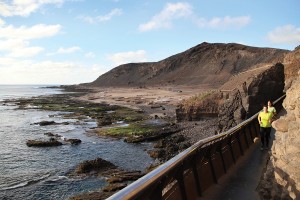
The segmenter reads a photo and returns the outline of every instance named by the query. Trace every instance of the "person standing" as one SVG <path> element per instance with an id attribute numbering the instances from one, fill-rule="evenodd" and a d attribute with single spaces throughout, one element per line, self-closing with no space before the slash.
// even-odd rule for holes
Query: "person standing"
<path id="1" fill-rule="evenodd" d="M 268 149 L 269 147 L 269 141 L 271 130 L 271 122 L 273 115 L 271 112 L 268 112 L 268 108 L 265 104 L 263 107 L 263 111 L 260 112 L 258 116 L 258 120 L 260 125 L 260 131 L 261 141 L 262 147 L 261 145 L 261 150 L 265 149 L 263 148 Z"/>
<path id="2" fill-rule="evenodd" d="M 273 105 L 271 101 L 269 99 L 268 104 L 268 112 L 272 113 L 272 120 L 277 114 L 275 107 L 273 107 Z"/>

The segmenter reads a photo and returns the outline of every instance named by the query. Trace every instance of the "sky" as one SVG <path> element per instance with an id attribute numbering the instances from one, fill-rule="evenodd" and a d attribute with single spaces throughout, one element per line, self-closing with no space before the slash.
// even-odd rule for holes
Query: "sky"
<path id="1" fill-rule="evenodd" d="M 122 64 L 134 62 L 156 62 L 186 50 L 203 42 L 216 43 L 239 43 L 251 46 L 276 48 L 292 50 L 300 44 L 300 0 L 188 0 L 184 1 L 144 0 L 0 0 L 0 84 L 75 84 L 91 82 L 101 75 Z"/>

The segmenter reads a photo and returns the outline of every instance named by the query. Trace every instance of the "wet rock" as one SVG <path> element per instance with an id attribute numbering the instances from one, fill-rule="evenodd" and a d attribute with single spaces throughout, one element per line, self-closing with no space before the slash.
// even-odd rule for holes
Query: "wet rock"
<path id="1" fill-rule="evenodd" d="M 79 139 L 64 139 L 64 141 L 68 142 L 75 145 L 80 144 L 82 141 Z"/>
<path id="2" fill-rule="evenodd" d="M 139 171 L 131 171 L 129 172 L 123 171 L 120 172 L 112 174 L 112 177 L 108 178 L 107 181 L 109 183 L 119 183 L 127 181 L 131 181 L 136 180 L 144 175 L 144 173 L 142 173 Z"/>
<path id="3" fill-rule="evenodd" d="M 54 121 L 40 121 L 42 122 L 35 123 L 33 124 L 37 124 L 41 126 L 53 125 L 57 123 Z"/>
<path id="4" fill-rule="evenodd" d="M 102 189 L 104 192 L 111 192 L 123 189 L 124 188 L 128 185 L 127 184 L 121 183 L 116 183 L 114 184 L 110 184 L 106 186 Z"/>
<path id="5" fill-rule="evenodd" d="M 99 127 L 100 126 L 105 126 L 113 124 L 112 123 L 112 119 L 111 118 L 106 116 L 106 117 L 99 118 L 97 121 Z"/>
<path id="6" fill-rule="evenodd" d="M 79 166 L 77 166 L 75 172 L 79 174 L 85 173 L 89 173 L 93 171 L 97 172 L 98 173 L 102 172 L 106 170 L 116 168 L 116 166 L 110 162 L 102 159 L 100 158 L 98 158 L 94 160 L 90 160 L 84 161 L 85 162 L 79 164 Z"/>
<path id="7" fill-rule="evenodd" d="M 111 163 L 100 158 L 96 158 L 98 159 L 83 162 L 78 166 L 76 170 L 82 171 L 80 172 L 84 171 L 84 174 L 89 173 L 89 175 L 95 175 L 95 172 L 97 173 L 96 175 L 100 176 L 105 177 L 108 184 L 100 190 L 92 192 L 80 194 L 70 198 L 70 199 L 74 200 L 85 199 L 83 200 L 91 199 L 89 200 L 98 199 L 106 199 L 117 191 L 122 189 L 132 182 L 143 176 L 145 174 L 138 171 L 125 171 L 117 167 Z"/>
<path id="8" fill-rule="evenodd" d="M 52 138 L 48 141 L 32 140 L 28 140 L 26 143 L 27 146 L 30 147 L 47 147 L 58 146 L 62 145 L 62 143 Z"/>
<path id="9" fill-rule="evenodd" d="M 50 132 L 45 133 L 43 134 L 50 137 L 58 137 L 56 138 L 62 137 L 62 136 L 58 134 L 54 134 Z"/>

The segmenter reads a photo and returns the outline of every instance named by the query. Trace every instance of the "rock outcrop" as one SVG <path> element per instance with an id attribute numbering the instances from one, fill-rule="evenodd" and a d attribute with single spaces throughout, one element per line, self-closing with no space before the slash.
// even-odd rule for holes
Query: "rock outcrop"
<path id="1" fill-rule="evenodd" d="M 300 199 L 300 167 L 299 169 L 300 161 L 299 159 L 300 155 L 300 139 L 299 135 L 300 125 L 300 65 L 299 57 L 300 53 L 300 47 L 290 54 L 288 54 L 285 60 L 290 60 L 285 65 L 287 81 L 289 85 L 283 105 L 287 113 L 287 114 L 281 117 L 272 123 L 273 127 L 276 129 L 275 138 L 272 148 L 272 152 L 269 163 L 268 163 L 266 172 L 260 185 L 259 191 L 263 199 Z M 299 72 L 295 73 L 296 69 Z"/>
<path id="2" fill-rule="evenodd" d="M 284 85 L 284 66 L 280 63 L 268 66 L 262 70 L 254 73 L 252 71 L 245 75 L 245 73 L 236 76 L 226 83 L 225 87 L 221 87 L 221 90 L 215 91 L 208 95 L 203 95 L 203 98 L 197 98 L 193 97 L 189 100 L 184 101 L 181 105 L 179 105 L 176 111 L 176 116 L 178 121 L 189 120 L 189 121 L 198 120 L 207 117 L 218 117 L 219 123 L 219 132 L 225 131 L 241 122 L 243 120 L 253 115 L 262 109 L 262 105 L 267 103 L 268 100 L 275 100 L 283 95 Z"/>
<path id="3" fill-rule="evenodd" d="M 63 145 L 63 144 L 55 139 L 51 138 L 49 141 L 35 140 L 28 140 L 26 143 L 27 146 L 30 147 L 50 147 Z"/>
<path id="4" fill-rule="evenodd" d="M 297 73 L 300 69 L 300 44 L 295 50 L 287 54 L 284 59 L 283 63 L 285 67 L 285 74 L 286 82 L 285 89 L 287 90 L 291 85 L 293 80 L 297 77 Z"/>
<path id="5" fill-rule="evenodd" d="M 185 100 L 180 104 L 178 106 L 176 109 L 176 117 L 177 121 L 194 121 L 209 117 L 217 117 L 218 115 L 218 111 L 220 103 L 220 101 L 223 101 L 223 93 L 220 93 L 216 91 L 210 91 L 212 92 L 207 92 L 190 98 Z"/>

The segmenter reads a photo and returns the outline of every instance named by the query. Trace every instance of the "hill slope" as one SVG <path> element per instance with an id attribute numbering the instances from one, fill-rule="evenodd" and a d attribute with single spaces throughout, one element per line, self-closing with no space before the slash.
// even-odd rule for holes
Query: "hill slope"
<path id="1" fill-rule="evenodd" d="M 205 84 L 214 87 L 218 87 L 228 81 L 231 76 L 254 68 L 260 67 L 266 64 L 281 61 L 287 50 L 268 48 L 263 48 L 253 47 L 232 43 L 227 44 L 217 43 L 202 43 L 181 53 L 172 56 L 158 62 L 138 63 L 132 63 L 121 65 L 100 76 L 94 81 L 84 85 L 98 87 L 116 86 L 120 87 L 135 86 L 153 86 L 158 85 L 162 86 L 169 85 L 198 85 Z"/>

